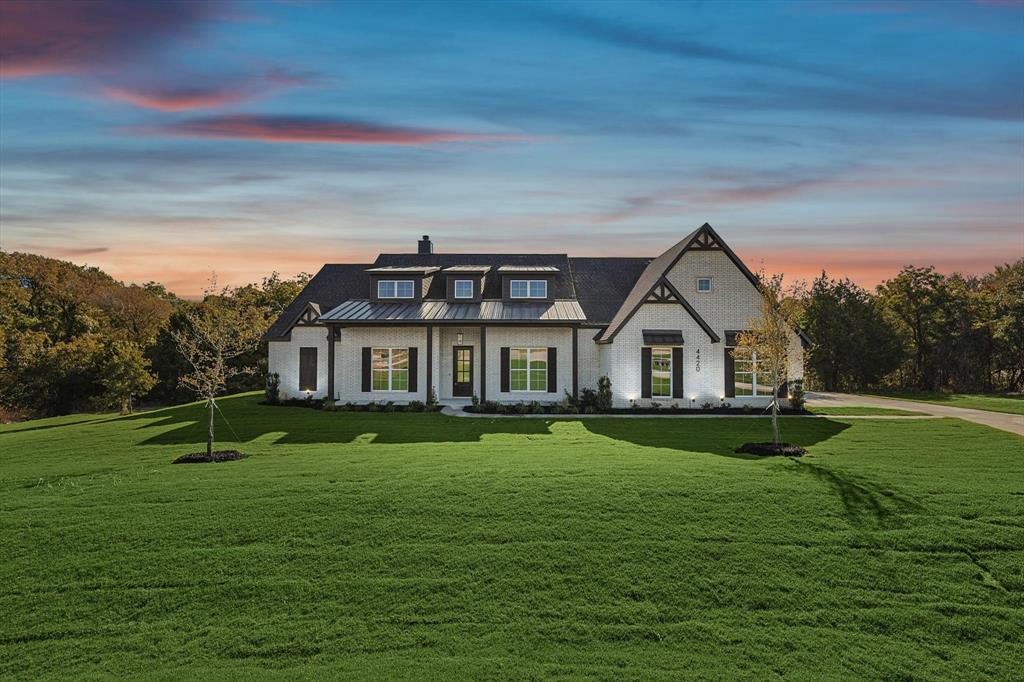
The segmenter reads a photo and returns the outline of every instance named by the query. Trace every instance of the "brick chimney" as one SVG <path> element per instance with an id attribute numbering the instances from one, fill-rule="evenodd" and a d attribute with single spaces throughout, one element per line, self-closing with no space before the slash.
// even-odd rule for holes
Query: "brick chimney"
<path id="1" fill-rule="evenodd" d="M 423 255 L 428 255 L 433 253 L 433 245 L 428 235 L 423 235 L 421 240 L 418 241 L 418 254 Z"/>

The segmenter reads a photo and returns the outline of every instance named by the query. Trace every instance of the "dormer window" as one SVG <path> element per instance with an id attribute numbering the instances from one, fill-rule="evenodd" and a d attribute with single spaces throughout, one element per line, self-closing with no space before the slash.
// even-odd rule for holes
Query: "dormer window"
<path id="1" fill-rule="evenodd" d="M 712 281 L 710 277 L 698 277 L 697 280 L 697 293 L 708 293 L 712 291 Z"/>
<path id="2" fill-rule="evenodd" d="M 377 284 L 377 297 L 381 299 L 390 299 L 394 298 L 403 299 L 410 299 L 414 298 L 414 282 L 411 280 L 379 280 Z"/>
<path id="3" fill-rule="evenodd" d="M 470 279 L 459 279 L 454 281 L 454 297 L 457 299 L 472 299 L 474 296 L 474 282 Z"/>
<path id="4" fill-rule="evenodd" d="M 524 280 L 514 279 L 510 281 L 510 298 L 547 298 L 547 281 L 542 279 L 538 280 Z"/>

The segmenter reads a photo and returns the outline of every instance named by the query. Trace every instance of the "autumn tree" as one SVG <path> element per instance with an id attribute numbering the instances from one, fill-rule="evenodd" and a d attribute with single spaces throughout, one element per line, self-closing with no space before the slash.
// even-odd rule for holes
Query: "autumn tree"
<path id="1" fill-rule="evenodd" d="M 103 405 L 119 407 L 121 414 L 132 414 L 134 406 L 134 399 L 138 396 L 146 394 L 156 384 L 156 379 L 150 372 L 150 363 L 144 356 L 138 345 L 127 341 L 115 340 L 110 345 L 105 359 L 100 368 L 100 382 L 105 390 L 100 399 Z"/>
<path id="2" fill-rule="evenodd" d="M 247 307 L 240 305 L 227 288 L 215 293 L 216 281 L 212 281 L 204 296 L 202 303 L 182 308 L 183 322 L 180 328 L 171 333 L 178 350 L 188 365 L 188 370 L 180 378 L 181 383 L 205 402 L 208 413 L 207 455 L 213 460 L 215 398 L 223 392 L 230 378 L 256 371 L 255 366 L 237 365 L 234 360 L 252 352 L 257 345 L 263 328 L 261 320 L 253 317 Z"/>
<path id="3" fill-rule="evenodd" d="M 798 296 L 785 296 L 783 289 L 783 277 L 780 273 L 767 278 L 763 270 L 758 275 L 760 295 L 758 314 L 748 322 L 747 328 L 737 336 L 737 343 L 734 353 L 735 358 L 750 360 L 758 377 L 764 377 L 771 385 L 771 422 L 773 443 L 779 444 L 781 440 L 778 419 L 779 410 L 778 389 L 784 382 L 788 373 L 791 343 L 794 335 L 796 309 L 799 304 Z"/>

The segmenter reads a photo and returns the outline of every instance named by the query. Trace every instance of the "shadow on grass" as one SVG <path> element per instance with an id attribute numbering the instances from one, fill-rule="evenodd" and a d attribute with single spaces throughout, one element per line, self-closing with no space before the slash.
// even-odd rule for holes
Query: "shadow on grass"
<path id="1" fill-rule="evenodd" d="M 585 428 L 590 432 L 617 440 L 648 447 L 665 448 L 691 452 L 705 452 L 739 459 L 762 460 L 766 458 L 753 455 L 735 453 L 734 449 L 746 442 L 771 441 L 769 420 L 739 418 L 687 419 L 670 420 L 618 419 L 581 420 Z M 849 428 L 851 424 L 822 419 L 802 419 L 783 422 L 783 440 L 807 447 L 826 440 Z"/>
<path id="2" fill-rule="evenodd" d="M 466 419 L 445 416 L 438 413 L 396 413 L 328 412 L 310 408 L 260 405 L 261 395 L 245 394 L 220 398 L 217 402 L 220 408 L 214 417 L 218 441 L 249 442 L 268 436 L 272 437 L 272 442 L 284 444 L 305 444 L 350 443 L 357 440 L 378 443 L 419 443 L 474 442 L 489 434 L 549 434 L 548 424 L 543 420 L 500 420 Z M 139 443 L 144 445 L 193 444 L 206 443 L 207 415 L 204 405 L 196 403 L 120 418 L 143 422 L 136 428 L 144 434 L 153 433 Z"/>
<path id="3" fill-rule="evenodd" d="M 26 426 L 20 428 L 16 425 L 9 425 L 0 431 L 0 438 L 5 434 L 23 433 L 31 431 L 46 430 L 71 426 L 76 426 L 96 422 L 116 419 L 116 416 L 106 415 L 98 415 L 80 419 L 68 420 L 57 423 L 37 425 L 27 425 L 33 422 L 26 422 Z"/>
<path id="4" fill-rule="evenodd" d="M 922 511 L 923 507 L 915 501 L 873 482 L 842 474 L 824 466 L 803 460 L 794 460 L 791 470 L 804 474 L 808 474 L 825 483 L 838 495 L 843 505 L 846 517 L 855 525 L 862 526 L 874 525 L 888 527 L 900 525 L 899 517 L 901 513 Z"/>

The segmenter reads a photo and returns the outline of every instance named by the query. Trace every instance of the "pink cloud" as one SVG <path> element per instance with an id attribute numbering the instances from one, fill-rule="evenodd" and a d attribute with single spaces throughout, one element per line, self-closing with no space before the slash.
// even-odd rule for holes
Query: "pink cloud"
<path id="1" fill-rule="evenodd" d="M 517 136 L 488 134 L 449 130 L 390 126 L 339 119 L 291 116 L 249 115 L 232 115 L 199 118 L 168 124 L 162 127 L 141 129 L 145 132 L 171 136 L 234 140 L 248 140 L 279 143 L 324 143 L 329 144 L 418 146 L 442 143 L 465 142 L 508 141 L 525 139 Z"/>
<path id="2" fill-rule="evenodd" d="M 152 90 L 136 90 L 124 87 L 107 86 L 100 90 L 108 98 L 141 107 L 167 112 L 178 112 L 198 109 L 222 107 L 234 104 L 250 98 L 251 94 L 246 89 L 232 89 L 228 87 L 220 89 L 212 88 L 187 88 Z"/>

